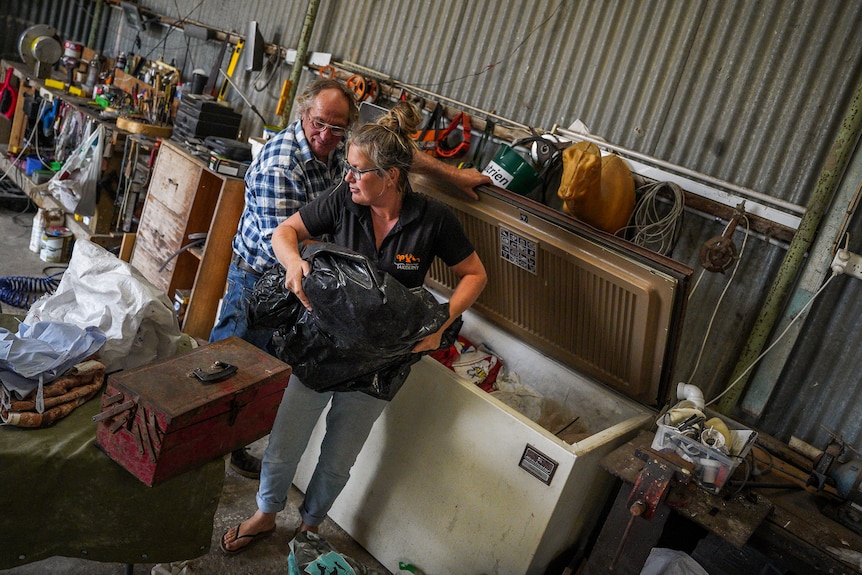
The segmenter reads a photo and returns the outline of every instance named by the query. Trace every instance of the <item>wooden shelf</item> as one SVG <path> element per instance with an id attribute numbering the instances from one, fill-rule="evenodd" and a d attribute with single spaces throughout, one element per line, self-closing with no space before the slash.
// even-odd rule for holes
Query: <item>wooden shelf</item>
<path id="1" fill-rule="evenodd" d="M 199 260 L 203 260 L 204 251 L 202 247 L 195 247 L 189 249 L 189 252 L 193 255 Z"/>
<path id="2" fill-rule="evenodd" d="M 113 153 L 118 147 L 122 151 L 122 142 L 127 134 L 117 128 L 115 123 L 100 119 L 98 113 L 99 109 L 89 104 L 89 99 L 75 96 L 64 92 L 45 87 L 44 80 L 36 78 L 32 70 L 22 63 L 3 60 L 2 65 L 3 70 L 10 67 L 15 70 L 14 76 L 18 83 L 18 97 L 7 141 L 2 148 L 3 153 L 0 162 L 3 172 L 11 174 L 12 181 L 19 185 L 38 208 L 65 210 L 60 202 L 49 193 L 47 183 L 37 184 L 22 171 L 6 154 L 10 150 L 18 155 L 26 143 L 27 117 L 23 110 L 26 96 L 38 93 L 49 100 L 58 99 L 72 106 L 90 120 L 96 121 L 105 126 L 108 136 L 105 140 L 105 173 L 113 171 L 120 172 L 122 155 Z M 115 234 L 110 230 L 114 207 L 113 202 L 106 194 L 102 194 L 96 206 L 95 213 L 85 219 L 77 218 L 67 212 L 65 224 L 78 239 L 86 239 L 108 248 L 118 247 L 122 239 L 122 234 Z"/>
<path id="3" fill-rule="evenodd" d="M 9 147 L 3 144 L 0 148 L 0 173 L 8 173 L 10 180 L 17 184 L 37 208 L 49 210 L 55 209 L 65 212 L 64 208 L 60 202 L 50 194 L 47 183 L 37 184 L 13 163 L 5 152 Z M 86 239 L 106 248 L 111 248 L 120 244 L 122 236 L 111 234 L 96 234 L 86 225 L 75 218 L 73 214 L 66 213 L 64 225 L 71 231 L 76 239 Z"/>

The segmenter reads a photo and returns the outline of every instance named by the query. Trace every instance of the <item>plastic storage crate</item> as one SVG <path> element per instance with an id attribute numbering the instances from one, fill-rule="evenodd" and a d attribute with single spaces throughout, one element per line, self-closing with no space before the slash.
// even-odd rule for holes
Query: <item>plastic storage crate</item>
<path id="1" fill-rule="evenodd" d="M 651 446 L 655 450 L 675 453 L 684 459 L 695 464 L 695 480 L 702 488 L 713 493 L 718 493 L 743 459 L 747 456 L 757 436 L 756 432 L 711 411 L 704 410 L 705 418 L 719 417 L 727 426 L 732 437 L 731 450 L 727 453 L 712 447 L 695 438 L 687 436 L 669 423 L 669 414 L 665 414 L 657 420 L 658 429 Z"/>

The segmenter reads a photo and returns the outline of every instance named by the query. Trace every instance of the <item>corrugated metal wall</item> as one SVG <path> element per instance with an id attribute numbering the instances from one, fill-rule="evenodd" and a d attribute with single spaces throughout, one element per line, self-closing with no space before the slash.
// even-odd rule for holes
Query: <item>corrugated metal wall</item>
<path id="1" fill-rule="evenodd" d="M 807 204 L 847 108 L 862 80 L 862 0 L 771 0 L 755 2 L 743 0 L 483 0 L 322 0 L 309 48 L 389 75 L 394 79 L 544 130 L 581 119 L 594 133 L 615 144 L 802 206 Z M 858 338 L 859 281 L 839 277 L 817 302 L 765 415 L 757 424 L 785 439 L 793 433 L 819 446 L 826 440 L 821 420 L 861 449 L 862 367 L 849 349 Z M 700 385 L 711 398 L 725 386 L 784 254 L 784 248 L 753 237 L 747 241 L 740 267 L 712 323 L 712 316 L 730 274 L 706 274 L 691 299 L 676 371 L 677 379 Z M 258 20 L 264 40 L 295 48 L 307 5 L 306 1 L 148 0 L 142 5 L 171 18 L 184 18 L 244 34 L 249 20 Z M 101 48 L 110 57 L 123 50 L 174 61 L 188 73 L 194 68 L 210 69 L 218 52 L 218 43 L 186 38 L 181 32 L 155 27 L 141 34 L 141 49 L 134 48 L 135 32 L 120 23 L 118 8 L 109 8 L 110 23 Z M 10 29 L 61 10 L 62 30 L 74 29 L 79 12 L 91 12 L 92 2 L 37 1 L 13 8 L 7 1 L 4 52 L 8 58 Z M 699 250 L 706 240 L 722 233 L 725 223 L 689 213 L 673 256 L 699 270 Z M 271 116 L 283 81 L 290 76 L 290 67 L 280 63 L 267 84 L 268 73 L 241 72 L 236 79 L 263 114 Z M 260 133 L 260 121 L 246 112 L 244 133 Z M 851 246 L 858 253 L 862 242 L 851 234 Z M 737 247 L 743 244 L 742 225 L 734 237 Z M 699 349 L 709 327 L 709 338 L 698 362 Z M 246 107 L 234 93 L 229 97 L 237 107 Z"/>

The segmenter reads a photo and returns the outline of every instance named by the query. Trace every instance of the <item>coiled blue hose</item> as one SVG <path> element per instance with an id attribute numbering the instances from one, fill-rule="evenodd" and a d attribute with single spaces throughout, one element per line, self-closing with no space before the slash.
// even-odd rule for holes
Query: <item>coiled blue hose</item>
<path id="1" fill-rule="evenodd" d="M 55 290 L 58 286 L 60 280 L 56 277 L 62 274 L 62 271 L 57 274 L 43 277 L 11 276 L 0 278 L 0 301 L 9 305 L 20 308 L 29 308 L 31 304 L 44 294 Z"/>

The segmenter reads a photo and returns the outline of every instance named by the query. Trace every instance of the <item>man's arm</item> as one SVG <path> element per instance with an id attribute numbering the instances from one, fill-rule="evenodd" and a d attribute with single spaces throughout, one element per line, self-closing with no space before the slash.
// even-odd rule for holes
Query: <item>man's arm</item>
<path id="1" fill-rule="evenodd" d="M 414 153 L 414 162 L 411 169 L 414 173 L 435 177 L 446 181 L 454 185 L 466 195 L 475 200 L 479 200 L 474 188 L 480 185 L 491 185 L 491 179 L 474 168 L 464 169 L 459 169 L 455 166 L 448 164 L 436 159 L 424 152 L 417 149 Z"/>

